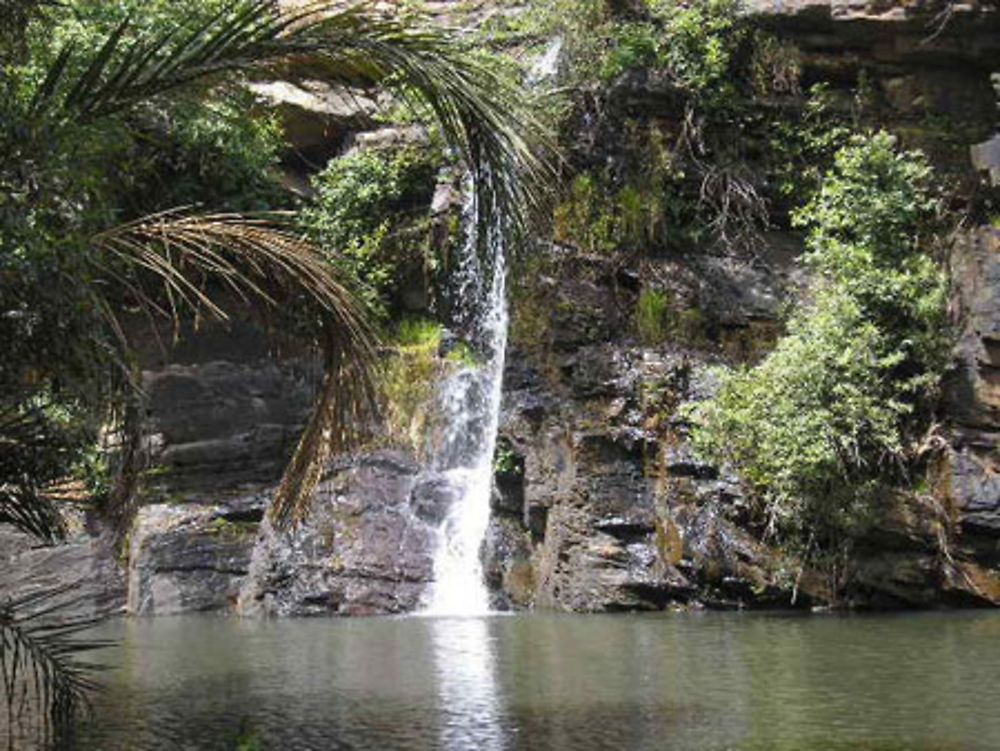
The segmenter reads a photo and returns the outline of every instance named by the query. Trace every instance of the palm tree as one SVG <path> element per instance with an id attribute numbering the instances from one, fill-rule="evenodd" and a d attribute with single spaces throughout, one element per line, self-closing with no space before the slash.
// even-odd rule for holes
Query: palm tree
<path id="1" fill-rule="evenodd" d="M 67 468 L 72 450 L 57 450 L 65 431 L 45 408 L 52 392 L 92 413 L 111 410 L 122 429 L 123 441 L 109 507 L 121 533 L 130 523 L 139 474 L 138 383 L 131 344 L 118 317 L 123 306 L 176 321 L 183 315 L 228 316 L 216 291 L 224 288 L 254 308 L 303 320 L 322 354 L 325 376 L 311 416 L 269 509 L 272 522 L 285 525 L 307 513 L 309 499 L 329 454 L 347 446 L 373 406 L 374 335 L 363 310 L 325 256 L 296 233 L 284 214 L 239 215 L 170 208 L 123 223 L 83 222 L 87 205 L 60 206 L 55 218 L 33 223 L 29 214 L 34 201 L 58 201 L 59 164 L 72 164 L 73 154 L 53 163 L 50 152 L 79 134 L 107 127 L 152 101 L 239 78 L 318 78 L 356 88 L 391 87 L 401 96 L 427 108 L 472 175 L 482 223 L 480 247 L 488 254 L 486 223 L 499 214 L 510 236 L 524 236 L 544 202 L 550 167 L 540 129 L 523 111 L 515 93 L 488 70 L 467 60 L 443 32 L 409 28 L 368 6 L 323 2 L 296 9 L 278 9 L 271 0 L 238 0 L 189 29 L 135 33 L 133 20 L 124 20 L 93 48 L 62 47 L 34 82 L 10 76 L 0 94 L 0 277 L 0 338 L 10 342 L 8 361 L 0 370 L 0 520 L 50 540 L 62 534 L 51 486 Z M 68 719 L 89 685 L 66 658 L 73 653 L 65 640 L 75 626 L 37 631 L 37 612 L 22 615 L 14 602 L 0 611 L 0 667 L 8 708 L 13 705 L 16 676 L 35 675 L 37 707 L 56 724 Z M 25 52 L 7 34 L 0 36 L 0 51 L 11 72 Z M 22 25 L 37 17 L 43 2 L 7 0 Z M 37 338 L 44 345 L 18 349 L 19 332 L 44 330 L 50 325 L 57 331 Z"/>

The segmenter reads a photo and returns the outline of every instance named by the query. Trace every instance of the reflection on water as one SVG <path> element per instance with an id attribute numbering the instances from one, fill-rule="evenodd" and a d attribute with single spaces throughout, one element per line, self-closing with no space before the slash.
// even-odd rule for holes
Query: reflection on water
<path id="1" fill-rule="evenodd" d="M 456 749 L 479 749 L 486 751 L 504 748 L 495 667 L 494 645 L 489 630 L 490 621 L 484 618 L 464 617 L 434 619 L 431 630 L 437 694 L 439 702 L 438 716 L 440 725 L 439 748 Z"/>
<path id="2" fill-rule="evenodd" d="M 817 749 L 1000 749 L 1000 616 L 988 612 L 840 618 L 718 614 L 635 616 L 534 616 L 273 621 L 245 621 L 197 616 L 120 622 L 113 629 L 124 641 L 93 721 L 83 728 L 75 749 L 234 749 L 241 725 L 252 730 L 262 749 L 289 749 Z"/>

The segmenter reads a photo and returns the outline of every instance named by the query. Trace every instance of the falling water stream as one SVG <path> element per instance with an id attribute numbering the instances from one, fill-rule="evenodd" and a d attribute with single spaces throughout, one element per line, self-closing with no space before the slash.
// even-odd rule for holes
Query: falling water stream
<path id="1" fill-rule="evenodd" d="M 493 224 L 487 231 L 489 266 L 477 248 L 478 218 L 473 190 L 467 189 L 470 198 L 464 214 L 466 234 L 456 276 L 453 316 L 478 356 L 442 382 L 439 395 L 445 428 L 431 468 L 449 489 L 452 502 L 441 525 L 434 565 L 435 580 L 429 591 L 424 614 L 438 617 L 429 642 L 436 671 L 437 692 L 444 707 L 436 741 L 441 749 L 477 748 L 487 751 L 503 748 L 496 666 L 489 630 L 489 595 L 484 582 L 479 553 L 489 522 L 493 474 L 492 465 L 498 427 L 508 323 L 505 289 L 505 265 L 502 231 Z M 476 716 L 476 723 L 467 723 L 467 716 Z"/>
<path id="2" fill-rule="evenodd" d="M 426 599 L 426 615 L 481 615 L 489 612 L 489 595 L 484 583 L 479 551 L 489 523 L 492 486 L 492 467 L 500 409 L 508 320 L 505 284 L 504 234 L 498 222 L 491 223 L 486 236 L 491 264 L 484 264 L 484 255 L 477 251 L 478 212 L 471 184 L 465 186 L 469 198 L 463 217 L 466 233 L 455 279 L 456 320 L 479 352 L 479 361 L 455 373 L 444 382 L 439 393 L 445 427 L 444 434 L 433 463 L 433 469 L 450 489 L 453 500 L 439 531 L 439 542 L 434 565 L 435 580 Z M 526 84 L 534 87 L 556 76 L 563 44 L 562 37 L 555 37 L 527 75 Z"/>
<path id="3" fill-rule="evenodd" d="M 439 394 L 444 430 L 431 470 L 450 487 L 453 500 L 441 525 L 434 565 L 435 580 L 428 594 L 425 612 L 431 615 L 479 615 L 489 612 L 489 596 L 484 583 L 479 551 L 489 522 L 492 485 L 492 465 L 499 415 L 508 321 L 505 291 L 505 264 L 502 234 L 497 227 L 491 227 L 486 234 L 492 261 L 488 266 L 477 249 L 477 218 L 474 198 L 470 198 L 464 217 L 466 235 L 455 279 L 455 318 L 470 340 L 476 353 L 475 362 L 466 365 L 442 382 Z"/>

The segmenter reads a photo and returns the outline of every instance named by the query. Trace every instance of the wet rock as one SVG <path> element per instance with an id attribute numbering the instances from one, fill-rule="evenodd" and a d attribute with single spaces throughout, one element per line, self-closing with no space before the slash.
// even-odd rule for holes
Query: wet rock
<path id="1" fill-rule="evenodd" d="M 416 516 L 428 524 L 436 527 L 444 520 L 457 498 L 457 492 L 454 484 L 445 477 L 436 473 L 420 477 L 416 482 L 410 494 L 410 503 Z"/>
<path id="2" fill-rule="evenodd" d="M 940 601 L 939 585 L 942 570 L 935 554 L 917 555 L 904 552 L 888 552 L 877 556 L 870 556 L 858 561 L 852 574 L 857 593 L 855 597 L 861 598 L 860 604 L 875 608 L 928 607 Z"/>
<path id="3" fill-rule="evenodd" d="M 711 312 L 712 319 L 724 325 L 744 325 L 753 320 L 778 318 L 781 305 L 785 298 L 783 288 L 787 281 L 787 273 L 778 272 L 781 266 L 771 266 L 738 257 L 723 255 L 704 255 L 691 260 L 691 267 L 699 286 L 698 303 L 701 308 Z M 777 254 L 781 248 L 780 242 L 772 236 L 771 240 L 778 248 L 771 252 Z M 789 260 L 787 256 L 780 260 L 787 265 Z M 797 252 L 798 244 L 793 240 Z"/>
<path id="4" fill-rule="evenodd" d="M 433 576 L 433 553 L 436 540 L 435 529 L 411 510 L 411 494 L 418 480 L 418 466 L 401 455 L 388 451 L 332 462 L 316 492 L 309 517 L 296 526 L 277 531 L 266 520 L 252 558 L 251 572 L 240 595 L 240 609 L 244 614 L 305 615 L 364 615 L 405 612 L 415 609 Z"/>
<path id="5" fill-rule="evenodd" d="M 396 150 L 408 146 L 417 146 L 426 147 L 428 143 L 428 137 L 425 129 L 417 125 L 384 126 L 375 130 L 356 133 L 352 138 L 350 151 L 372 149 Z"/>
<path id="6" fill-rule="evenodd" d="M 251 361 L 220 360 L 187 364 L 175 363 L 144 372 L 144 387 L 148 395 L 147 431 L 154 449 L 148 495 L 169 496 L 194 489 L 203 492 L 230 490 L 243 484 L 275 482 L 297 441 L 312 404 L 312 369 L 294 361 L 280 363 Z"/>
<path id="7" fill-rule="evenodd" d="M 949 380 L 945 394 L 950 414 L 963 426 L 1000 431 L 1000 230 L 992 227 L 981 227 L 962 235 L 951 255 L 951 272 L 963 317 L 960 337 L 955 351 L 958 367 Z"/>
<path id="8" fill-rule="evenodd" d="M 322 164 L 341 149 L 345 141 L 356 131 L 373 127 L 378 105 L 368 92 L 308 80 L 294 83 L 284 81 L 251 83 L 249 89 L 276 110 L 281 120 L 286 136 L 306 160 L 316 164 Z"/>
<path id="9" fill-rule="evenodd" d="M 582 345 L 606 341 L 616 333 L 619 317 L 613 294 L 608 288 L 587 279 L 581 279 L 560 286 L 551 313 L 552 346 L 558 350 L 572 350 Z"/>
<path id="10" fill-rule="evenodd" d="M 1000 260 L 1000 231 L 992 227 L 977 227 L 959 236 L 951 256 L 951 271 L 957 306 L 962 313 L 960 335 L 955 351 L 957 366 L 945 383 L 944 396 L 952 426 L 940 470 L 938 494 L 951 511 L 957 532 L 956 547 L 966 550 L 978 563 L 993 567 L 1000 565 L 1000 483 L 997 479 L 1000 463 L 996 448 L 1000 441 Z"/>
<path id="11" fill-rule="evenodd" d="M 673 567 L 664 566 L 656 551 L 651 535 L 632 525 L 617 527 L 614 534 L 599 531 L 591 525 L 588 514 L 581 509 L 558 505 L 549 512 L 544 545 L 537 551 L 535 604 L 539 607 L 582 612 L 659 609 L 674 599 L 687 599 L 691 589 L 687 580 Z"/>
<path id="12" fill-rule="evenodd" d="M 130 536 L 128 582 L 128 612 L 139 615 L 158 615 L 190 612 L 233 609 L 247 572 L 259 525 L 269 499 L 267 495 L 261 494 L 234 500 L 229 505 L 163 504 L 144 506 L 138 513 Z"/>
<path id="13" fill-rule="evenodd" d="M 532 566 L 530 539 L 523 527 L 513 519 L 495 516 L 491 519 L 484 542 L 482 554 L 484 575 L 491 594 L 491 606 L 501 610 L 522 609 L 532 605 L 535 592 L 534 570 Z"/>
<path id="14" fill-rule="evenodd" d="M 118 613 L 124 608 L 126 592 L 124 572 L 116 559 L 109 535 L 98 530 L 93 536 L 83 530 L 74 531 L 64 542 L 52 545 L 40 545 L 36 539 L 0 524 L 0 538 L 4 542 L 0 552 L 0 589 L 4 597 L 15 601 L 29 595 L 57 591 L 62 593 L 50 604 L 62 603 L 57 614 L 58 618 L 79 619 L 108 616 Z"/>

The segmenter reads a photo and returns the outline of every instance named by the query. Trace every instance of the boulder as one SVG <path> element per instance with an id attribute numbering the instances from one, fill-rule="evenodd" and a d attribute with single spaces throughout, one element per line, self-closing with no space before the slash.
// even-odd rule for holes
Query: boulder
<path id="1" fill-rule="evenodd" d="M 147 505 L 139 510 L 130 535 L 128 578 L 128 612 L 138 615 L 157 615 L 216 610 L 232 610 L 247 573 L 259 525 L 269 499 L 265 493 L 231 500 L 226 505 L 172 504 Z"/>
<path id="2" fill-rule="evenodd" d="M 106 617 L 121 612 L 125 603 L 126 590 L 124 573 L 117 560 L 108 534 L 97 528 L 94 519 L 95 535 L 83 529 L 74 530 L 63 542 L 51 545 L 42 545 L 34 538 L 5 525 L 0 525 L 0 588 L 5 598 L 15 601 L 27 596 L 54 592 L 58 595 L 48 604 L 60 606 L 53 614 L 56 619 L 73 620 Z"/>
<path id="3" fill-rule="evenodd" d="M 418 483 L 419 467 L 401 454 L 384 451 L 335 461 L 327 469 L 315 493 L 308 518 L 280 531 L 265 520 L 253 556 L 250 573 L 240 593 L 240 611 L 245 614 L 304 615 L 368 615 L 414 611 L 433 576 L 433 554 L 437 538 L 435 528 L 415 513 L 411 496 Z"/>

